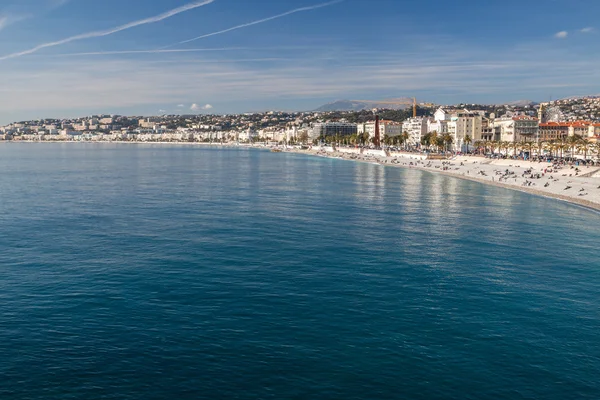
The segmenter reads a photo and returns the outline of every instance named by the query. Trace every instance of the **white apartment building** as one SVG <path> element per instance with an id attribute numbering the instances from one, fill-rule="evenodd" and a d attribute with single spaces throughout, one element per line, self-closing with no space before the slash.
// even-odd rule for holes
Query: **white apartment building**
<path id="1" fill-rule="evenodd" d="M 539 124 L 537 118 L 522 116 L 515 117 L 504 117 L 495 119 L 493 122 L 494 127 L 499 130 L 500 136 L 500 141 L 515 143 L 516 142 L 529 141 L 527 142 L 537 141 L 539 134 Z"/>
<path id="2" fill-rule="evenodd" d="M 420 146 L 421 138 L 427 133 L 428 125 L 428 119 L 423 117 L 417 117 L 415 118 L 411 118 L 405 121 L 402 126 L 402 132 L 407 132 L 409 136 L 408 143 L 414 146 Z"/>
<path id="3" fill-rule="evenodd" d="M 430 118 L 427 122 L 428 126 L 427 128 L 427 132 L 430 133 L 435 132 L 442 135 L 448 133 L 449 129 L 449 122 L 451 121 L 443 120 L 431 120 Z"/>
<path id="4" fill-rule="evenodd" d="M 379 121 L 380 137 L 383 140 L 384 137 L 391 137 L 400 136 L 403 132 L 403 124 L 394 121 L 383 120 Z M 375 134 L 375 121 L 370 121 L 363 124 L 358 125 L 358 134 L 362 134 L 367 131 L 369 138 L 374 138 Z"/>
<path id="5" fill-rule="evenodd" d="M 246 130 L 239 133 L 238 138 L 239 141 L 251 141 L 257 138 L 258 138 L 258 133 L 254 130 L 250 128 Z"/>
<path id="6" fill-rule="evenodd" d="M 445 110 L 446 109 L 440 108 L 434 113 L 434 121 L 446 121 L 450 120 L 451 116 L 452 115 Z"/>

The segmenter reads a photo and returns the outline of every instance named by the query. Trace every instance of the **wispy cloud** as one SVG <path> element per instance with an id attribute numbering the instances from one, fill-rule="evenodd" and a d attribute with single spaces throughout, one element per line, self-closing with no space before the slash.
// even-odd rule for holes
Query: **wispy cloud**
<path id="1" fill-rule="evenodd" d="M 183 49 L 165 49 L 143 50 L 106 51 L 92 52 L 68 53 L 56 54 L 55 57 L 82 56 L 113 55 L 127 55 L 144 54 L 177 53 L 213 52 L 237 51 L 240 50 L 250 50 L 249 48 L 239 47 L 226 47 L 224 48 L 205 48 Z"/>
<path id="2" fill-rule="evenodd" d="M 71 1 L 72 0 L 49 0 L 48 2 L 48 6 L 52 9 L 61 7 L 65 5 Z"/>
<path id="3" fill-rule="evenodd" d="M 207 104 L 203 106 L 199 106 L 199 105 L 195 103 L 191 105 L 190 110 L 194 111 L 207 110 L 213 109 L 213 107 L 211 104 Z"/>
<path id="4" fill-rule="evenodd" d="M 580 32 L 583 33 L 591 33 L 595 32 L 595 28 L 591 27 L 587 27 L 580 29 Z"/>
<path id="5" fill-rule="evenodd" d="M 37 62 L 26 63 L 18 70 L 0 66 L 0 109 L 8 112 L 39 116 L 40 110 L 52 110 L 49 115 L 65 110 L 77 113 L 85 109 L 95 112 L 113 111 L 117 113 L 129 107 L 136 107 L 151 112 L 168 104 L 185 104 L 180 110 L 189 109 L 197 96 L 219 103 L 219 111 L 233 111 L 228 104 L 245 102 L 250 107 L 268 104 L 281 105 L 305 99 L 328 99 L 359 97 L 397 97 L 408 94 L 434 101 L 442 97 L 474 100 L 492 98 L 517 97 L 540 98 L 546 95 L 549 87 L 567 95 L 579 90 L 598 92 L 598 86 L 590 86 L 590 82 L 600 82 L 600 70 L 592 68 L 600 59 L 597 55 L 582 53 L 576 57 L 565 57 L 567 53 L 557 50 L 556 56 L 559 61 L 550 66 L 529 51 L 490 51 L 486 49 L 469 49 L 469 54 L 458 54 L 440 47 L 438 51 L 416 54 L 409 52 L 340 51 L 344 63 L 337 64 L 335 74 L 323 74 L 331 61 L 323 61 L 320 55 L 308 50 L 299 57 L 286 63 L 258 66 L 248 63 L 202 63 L 209 60 L 155 60 L 142 63 L 137 60 L 94 59 L 68 60 L 58 58 L 39 66 Z M 196 102 L 192 111 L 201 111 L 204 103 Z"/>
<path id="6" fill-rule="evenodd" d="M 282 47 L 273 46 L 269 47 L 233 47 L 211 48 L 170 49 L 131 50 L 111 51 L 85 52 L 69 53 L 61 53 L 49 55 L 44 55 L 44 57 L 68 57 L 91 56 L 120 55 L 137 55 L 150 54 L 173 53 L 185 53 L 208 52 L 219 52 L 242 51 L 259 51 L 263 50 L 270 51 L 285 51 L 294 52 L 298 50 L 315 49 L 315 46 L 284 46 Z"/>
<path id="7" fill-rule="evenodd" d="M 326 7 L 343 2 L 345 0 L 336 0 L 311 6 L 303 7 L 288 11 L 284 13 L 262 19 L 247 23 L 239 25 L 226 29 L 203 35 L 193 38 L 186 40 L 161 48 L 163 49 L 199 40 L 205 38 L 223 34 L 236 30 L 264 23 L 270 21 L 288 16 L 296 13 L 305 12 L 322 8 Z"/>
<path id="8" fill-rule="evenodd" d="M 9 26 L 21 21 L 25 20 L 31 17 L 30 15 L 20 15 L 4 14 L 0 14 L 0 31 L 1 31 Z"/>
<path id="9" fill-rule="evenodd" d="M 555 34 L 554 37 L 560 39 L 564 39 L 568 37 L 568 32 L 566 31 L 560 31 Z"/>
<path id="10" fill-rule="evenodd" d="M 8 24 L 8 18 L 9 17 L 0 15 L 0 30 L 3 30 Z"/>
<path id="11" fill-rule="evenodd" d="M 45 43 L 24 51 L 14 53 L 0 57 L 0 60 L 3 60 L 15 58 L 34 53 L 45 48 L 53 47 L 80 40 L 106 36 L 139 26 L 158 22 L 190 10 L 207 5 L 215 1 L 216 0 L 205 0 L 189 3 L 156 16 L 135 21 L 109 29 L 81 34 L 73 36 L 57 41 Z"/>

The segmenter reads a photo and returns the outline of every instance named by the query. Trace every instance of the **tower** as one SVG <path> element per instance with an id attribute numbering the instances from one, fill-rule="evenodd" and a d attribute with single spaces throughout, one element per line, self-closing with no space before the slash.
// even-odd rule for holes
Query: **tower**
<path id="1" fill-rule="evenodd" d="M 545 113 L 545 103 L 541 103 L 539 107 L 538 114 L 538 119 L 539 123 L 544 123 L 546 122 Z"/>
<path id="2" fill-rule="evenodd" d="M 375 122 L 375 129 L 374 144 L 376 148 L 380 147 L 380 138 L 379 119 L 379 115 L 376 115 Z"/>

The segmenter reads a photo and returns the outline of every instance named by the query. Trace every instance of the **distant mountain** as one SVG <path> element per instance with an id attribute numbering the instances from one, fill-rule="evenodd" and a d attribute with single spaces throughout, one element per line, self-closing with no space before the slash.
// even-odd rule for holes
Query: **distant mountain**
<path id="1" fill-rule="evenodd" d="M 532 100 L 517 100 L 519 101 L 515 101 L 506 103 L 506 105 L 515 106 L 513 107 L 518 107 L 533 106 L 539 104 L 539 103 L 531 101 Z"/>
<path id="2" fill-rule="evenodd" d="M 402 110 L 411 107 L 412 101 L 411 99 L 400 98 L 402 99 L 396 99 L 372 101 L 340 100 L 326 104 L 314 110 L 314 111 L 319 112 L 344 111 L 355 111 L 368 110 L 376 108 L 381 109 L 385 109 Z M 406 103 L 404 104 L 395 104 L 397 103 Z"/>

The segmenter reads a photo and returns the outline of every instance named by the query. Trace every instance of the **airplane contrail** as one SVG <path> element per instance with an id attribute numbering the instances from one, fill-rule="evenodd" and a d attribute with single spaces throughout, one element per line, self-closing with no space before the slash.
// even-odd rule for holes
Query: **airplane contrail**
<path id="1" fill-rule="evenodd" d="M 120 26 L 105 30 L 91 32 L 73 36 L 57 41 L 42 44 L 27 50 L 2 56 L 0 57 L 0 61 L 3 60 L 15 58 L 34 53 L 45 48 L 53 47 L 68 43 L 75 41 L 91 38 L 107 36 L 119 32 L 142 25 L 154 23 L 161 21 L 176 15 L 214 2 L 216 0 L 203 0 L 201 1 L 196 1 L 168 11 L 153 17 L 131 22 Z"/>
<path id="2" fill-rule="evenodd" d="M 246 50 L 267 50 L 271 51 L 278 50 L 291 50 L 304 49 L 307 47 L 299 46 L 287 46 L 283 47 L 233 47 L 211 48 L 200 48 L 178 49 L 159 49 L 137 50 L 125 50 L 107 51 L 89 52 L 67 53 L 61 53 L 48 55 L 44 55 L 44 57 L 66 57 L 89 56 L 116 55 L 142 54 L 179 53 L 208 52 L 220 52 Z"/>
<path id="3" fill-rule="evenodd" d="M 218 52 L 223 51 L 246 50 L 251 50 L 254 48 L 236 47 L 229 47 L 225 48 L 204 48 L 182 49 L 169 49 L 147 50 L 132 50 L 110 51 L 89 52 L 71 53 L 65 53 L 48 56 L 51 57 L 67 57 L 86 56 L 109 55 L 117 55 L 140 54 L 169 53 L 180 53 L 203 52 Z"/>
<path id="4" fill-rule="evenodd" d="M 179 42 L 171 45 L 160 48 L 161 50 L 164 49 L 191 42 L 201 39 L 226 33 L 232 31 L 255 25 L 267 22 L 273 20 L 281 18 L 289 15 L 301 12 L 309 11 L 329 6 L 343 2 L 345 0 L 335 0 L 329 2 L 318 4 L 316 5 L 298 8 L 281 14 L 236 26 L 230 28 L 207 34 L 203 35 L 190 39 Z"/>

